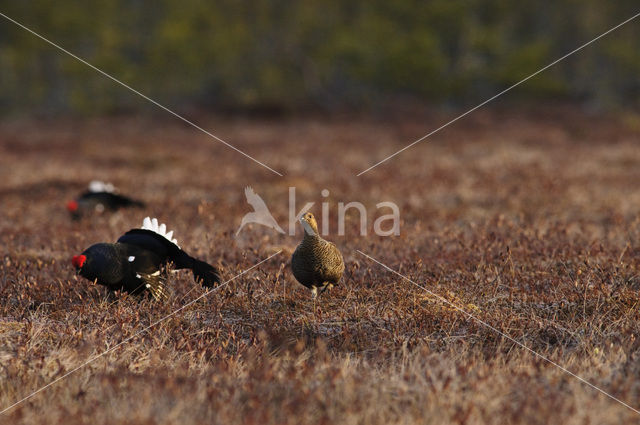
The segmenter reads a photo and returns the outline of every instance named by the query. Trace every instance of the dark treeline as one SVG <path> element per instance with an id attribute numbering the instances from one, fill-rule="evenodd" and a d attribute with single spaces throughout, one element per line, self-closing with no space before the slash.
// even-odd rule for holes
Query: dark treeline
<path id="1" fill-rule="evenodd" d="M 356 1 L 200 0 L 104 0 L 86 1 L 23 0 L 1 2 L 1 11 L 156 100 L 177 107 L 192 106 L 222 108 L 361 108 L 400 99 L 454 106 L 487 98 L 640 11 L 638 0 L 566 0 L 553 2 L 500 0 Z M 96 113 L 147 108 L 143 100 L 12 23 L 0 17 L 0 106 L 4 112 L 83 112 Z M 640 91 L 640 18 L 590 46 L 574 56 L 527 82 L 509 95 L 516 99 L 562 99 L 604 107 L 624 105 L 638 106 Z"/>

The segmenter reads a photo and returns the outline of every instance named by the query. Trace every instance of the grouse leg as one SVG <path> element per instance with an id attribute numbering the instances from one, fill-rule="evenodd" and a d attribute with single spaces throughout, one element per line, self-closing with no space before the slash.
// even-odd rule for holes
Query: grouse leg
<path id="1" fill-rule="evenodd" d="M 324 293 L 327 289 L 330 290 L 332 289 L 334 285 L 331 283 L 327 283 L 327 284 L 323 286 L 320 292 L 320 295 Z"/>
<path id="2" fill-rule="evenodd" d="M 317 287 L 313 286 L 311 290 L 313 302 L 313 310 L 315 316 L 316 308 L 316 302 L 318 294 Z"/>

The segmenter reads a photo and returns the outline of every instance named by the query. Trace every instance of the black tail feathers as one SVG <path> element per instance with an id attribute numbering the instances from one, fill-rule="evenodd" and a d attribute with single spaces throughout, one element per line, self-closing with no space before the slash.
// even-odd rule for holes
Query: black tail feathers
<path id="1" fill-rule="evenodd" d="M 123 196 L 122 195 L 120 201 L 122 206 L 126 207 L 143 208 L 147 205 L 143 202 L 138 200 Z"/>
<path id="2" fill-rule="evenodd" d="M 193 265 L 192 269 L 194 277 L 201 282 L 204 287 L 213 287 L 220 282 L 220 275 L 218 269 L 203 261 L 193 259 Z"/>

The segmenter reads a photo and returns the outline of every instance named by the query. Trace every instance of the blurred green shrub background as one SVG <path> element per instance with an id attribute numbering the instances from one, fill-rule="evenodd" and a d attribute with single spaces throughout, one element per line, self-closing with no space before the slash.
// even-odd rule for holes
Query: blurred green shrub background
<path id="1" fill-rule="evenodd" d="M 496 0 L 366 1 L 303 1 L 97 0 L 93 1 L 1 0 L 0 11 L 18 21 L 154 99 L 175 108 L 198 107 L 238 110 L 262 109 L 293 110 L 302 108 L 335 109 L 360 109 L 400 100 L 459 106 L 487 98 L 640 11 L 638 1 L 565 0 L 552 2 Z M 150 108 L 143 100 L 12 23 L 0 17 L 0 107 L 3 113 L 109 113 Z M 599 107 L 638 106 L 640 95 L 640 18 L 514 90 L 509 98 L 519 100 L 561 99 Z"/>

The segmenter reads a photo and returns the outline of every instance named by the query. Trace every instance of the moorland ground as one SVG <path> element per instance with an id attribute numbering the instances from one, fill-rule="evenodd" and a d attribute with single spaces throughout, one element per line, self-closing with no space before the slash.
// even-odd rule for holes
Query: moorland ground
<path id="1" fill-rule="evenodd" d="M 344 118 L 248 119 L 201 116 L 198 120 L 206 128 L 284 175 L 274 174 L 193 129 L 164 117 L 122 117 L 58 120 L 10 119 L 0 123 L 0 409 L 15 402 L 203 294 L 186 271 L 170 276 L 172 294 L 166 303 L 111 293 L 76 276 L 69 259 L 97 241 L 112 241 L 151 214 L 169 225 L 185 250 L 221 267 L 225 281 L 282 249 L 277 255 L 0 416 L 0 424 L 216 424 L 568 423 L 638 423 L 640 415 L 358 253 L 363 252 L 635 408 L 640 408 L 640 189 L 640 120 L 630 112 L 599 117 L 551 108 L 538 112 L 480 111 L 358 178 L 356 174 L 445 121 L 444 115 L 374 119 Z M 248 226 L 235 236 L 243 214 L 251 211 L 242 191 L 249 184 L 261 195 L 282 227 L 288 228 L 288 190 L 295 186 L 298 207 L 315 201 L 313 211 L 321 218 L 321 202 L 329 203 L 330 236 L 343 252 L 347 268 L 341 285 L 318 299 L 315 312 L 309 292 L 294 281 L 288 263 L 302 232 L 290 237 L 260 226 Z M 147 202 L 146 210 L 128 210 L 74 222 L 67 215 L 64 202 L 81 192 L 91 179 L 103 179 Z M 401 208 L 401 235 L 381 238 L 371 232 L 378 202 L 393 201 Z M 368 235 L 360 235 L 357 213 L 350 213 L 344 237 L 337 234 L 337 202 L 361 201 L 367 208 Z"/>

